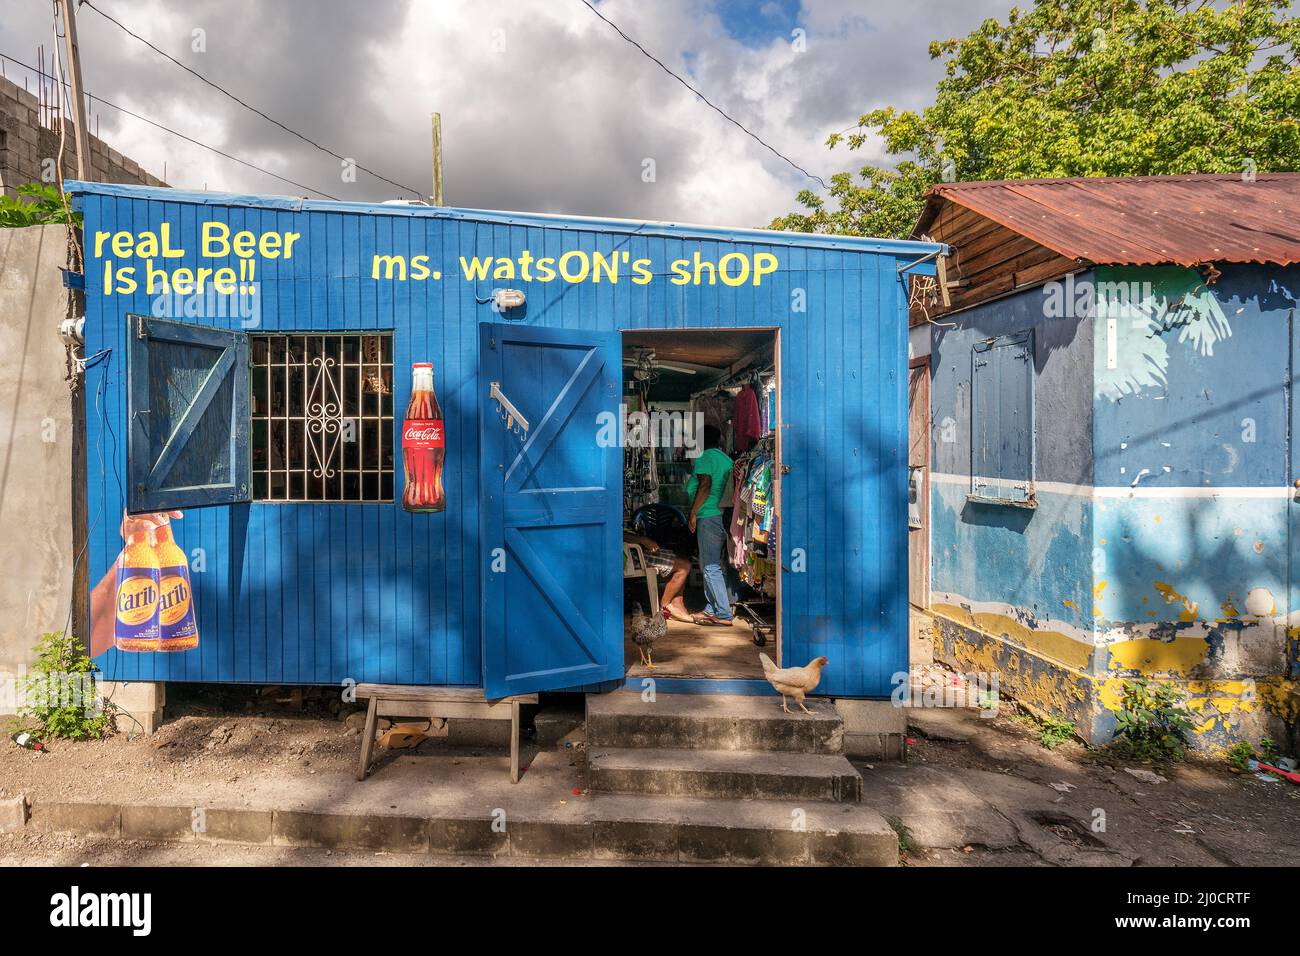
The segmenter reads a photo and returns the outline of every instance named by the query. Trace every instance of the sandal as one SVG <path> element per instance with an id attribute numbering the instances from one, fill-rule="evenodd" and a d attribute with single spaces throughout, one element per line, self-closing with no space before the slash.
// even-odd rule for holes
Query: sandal
<path id="1" fill-rule="evenodd" d="M 701 626 L 716 627 L 732 627 L 732 621 L 720 619 L 713 615 L 705 613 L 692 615 L 692 622 L 697 625 Z"/>

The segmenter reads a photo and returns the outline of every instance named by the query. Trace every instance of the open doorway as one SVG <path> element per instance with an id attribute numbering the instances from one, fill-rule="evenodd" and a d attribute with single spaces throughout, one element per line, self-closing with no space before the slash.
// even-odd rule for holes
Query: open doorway
<path id="1" fill-rule="evenodd" d="M 763 679 L 759 651 L 779 662 L 779 382 L 777 330 L 769 329 L 717 329 L 713 330 L 636 330 L 623 333 L 624 477 L 623 495 L 624 549 L 625 657 L 627 675 L 725 680 Z"/>

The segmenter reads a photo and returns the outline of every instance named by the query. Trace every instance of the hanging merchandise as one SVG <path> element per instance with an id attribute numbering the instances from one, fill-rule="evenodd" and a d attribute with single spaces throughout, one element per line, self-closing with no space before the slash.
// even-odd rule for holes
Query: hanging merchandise
<path id="1" fill-rule="evenodd" d="M 659 501 L 659 486 L 658 465 L 651 442 L 624 441 L 624 465 L 623 502 L 625 522 L 630 522 L 632 514 L 643 505 Z M 629 417 L 638 413 L 649 413 L 644 383 L 637 383 L 637 390 L 634 394 L 623 396 Z"/>
<path id="2" fill-rule="evenodd" d="M 731 418 L 734 407 L 734 402 L 730 394 L 719 387 L 696 395 L 692 401 L 692 411 L 701 414 L 704 426 L 712 426 L 717 428 L 721 436 L 724 451 L 733 448 L 731 437 Z"/>
<path id="3" fill-rule="evenodd" d="M 734 444 L 736 453 L 742 453 L 748 450 L 763 434 L 761 423 L 757 396 L 752 385 L 746 384 L 740 390 L 736 398 L 733 416 Z"/>
<path id="4" fill-rule="evenodd" d="M 732 565 L 737 568 L 742 582 L 769 596 L 775 596 L 776 562 L 779 551 L 775 530 L 775 503 L 773 499 L 775 455 L 774 436 L 768 436 L 759 440 L 752 450 L 737 459 L 733 469 L 734 483 L 734 505 L 728 545 L 729 555 Z"/>

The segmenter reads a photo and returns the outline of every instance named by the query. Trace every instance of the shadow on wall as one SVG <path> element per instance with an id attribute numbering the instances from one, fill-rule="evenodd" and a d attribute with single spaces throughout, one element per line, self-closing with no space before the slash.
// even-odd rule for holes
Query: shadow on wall
<path id="1" fill-rule="evenodd" d="M 1035 508 L 1022 507 L 966 500 L 959 519 L 964 523 L 978 526 L 1003 529 L 1018 534 L 1024 534 L 1037 512 Z"/>

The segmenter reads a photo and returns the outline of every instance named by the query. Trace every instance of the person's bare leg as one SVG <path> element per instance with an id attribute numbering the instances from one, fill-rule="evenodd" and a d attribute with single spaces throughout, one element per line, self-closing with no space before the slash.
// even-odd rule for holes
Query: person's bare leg
<path id="1" fill-rule="evenodd" d="M 665 585 L 661 597 L 661 605 L 669 611 L 670 616 L 679 621 L 690 622 L 690 614 L 684 602 L 683 593 L 685 584 L 689 575 L 690 565 L 689 560 L 679 558 L 674 561 L 673 571 L 668 581 Z"/>

